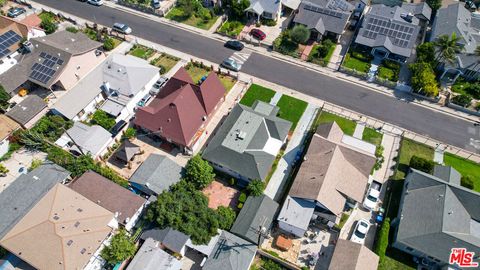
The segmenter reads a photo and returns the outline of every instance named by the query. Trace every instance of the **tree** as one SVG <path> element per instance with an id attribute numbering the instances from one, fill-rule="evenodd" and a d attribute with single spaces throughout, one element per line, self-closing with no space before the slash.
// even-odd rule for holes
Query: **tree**
<path id="1" fill-rule="evenodd" d="M 442 5 L 442 1 L 440 0 L 426 0 L 426 3 L 431 7 L 433 11 L 437 11 L 441 6 Z"/>
<path id="2" fill-rule="evenodd" d="M 250 195 L 254 196 L 258 196 L 262 195 L 265 188 L 265 183 L 262 181 L 258 179 L 254 179 L 248 184 L 247 189 Z"/>
<path id="3" fill-rule="evenodd" d="M 245 16 L 245 9 L 247 9 L 250 5 L 250 1 L 248 0 L 242 0 L 238 1 L 236 0 L 229 0 L 226 6 L 227 10 L 231 11 L 230 12 L 230 17 L 235 20 L 242 20 Z"/>
<path id="4" fill-rule="evenodd" d="M 73 126 L 73 122 L 66 120 L 62 117 L 57 115 L 48 115 L 41 118 L 30 131 L 34 133 L 38 134 L 44 137 L 51 142 L 55 142 L 64 132 Z"/>
<path id="5" fill-rule="evenodd" d="M 426 96 L 435 97 L 437 96 L 439 92 L 435 74 L 432 68 L 429 64 L 425 63 L 414 63 L 409 66 L 412 73 L 411 82 L 413 90 L 418 93 L 426 95 Z"/>
<path id="6" fill-rule="evenodd" d="M 97 110 L 93 115 L 91 120 L 90 123 L 94 125 L 98 125 L 102 127 L 107 130 L 109 130 L 116 124 L 115 119 L 102 110 Z"/>
<path id="7" fill-rule="evenodd" d="M 11 96 L 7 93 L 2 85 L 0 85 L 0 109 L 4 111 L 6 107 L 7 105 L 8 107 L 8 101 L 10 100 Z"/>
<path id="8" fill-rule="evenodd" d="M 111 265 L 113 265 L 123 261 L 133 256 L 136 251 L 136 247 L 134 243 L 127 234 L 125 230 L 120 230 L 117 234 L 113 236 L 110 245 L 106 246 L 101 252 L 101 257 L 107 261 Z"/>
<path id="9" fill-rule="evenodd" d="M 462 50 L 458 43 L 460 39 L 456 34 L 454 31 L 451 36 L 445 35 L 440 35 L 434 42 L 435 47 L 436 47 L 438 52 L 437 59 L 439 61 L 445 62 L 452 63 L 454 62 L 457 54 Z"/>
<path id="10" fill-rule="evenodd" d="M 304 44 L 307 42 L 310 37 L 310 32 L 305 26 L 301 25 L 296 25 L 292 30 L 290 33 L 290 35 L 291 39 L 297 43 Z"/>
<path id="11" fill-rule="evenodd" d="M 467 188 L 473 190 L 475 186 L 474 183 L 474 182 L 472 177 L 468 175 L 461 177 L 461 184 L 462 186 Z"/>
<path id="12" fill-rule="evenodd" d="M 236 215 L 235 211 L 231 208 L 229 207 L 219 206 L 216 210 L 218 217 L 218 222 L 219 228 L 225 230 L 229 230 L 235 221 Z"/>
<path id="13" fill-rule="evenodd" d="M 125 131 L 123 135 L 124 140 L 125 139 L 129 139 L 127 140 L 133 139 L 136 135 L 136 130 L 134 128 L 130 127 L 128 127 Z"/>
<path id="14" fill-rule="evenodd" d="M 424 158 L 417 156 L 413 155 L 410 160 L 409 165 L 411 168 L 416 169 L 429 174 L 433 172 L 434 165 L 435 165 L 433 161 L 432 160 L 428 160 Z"/>
<path id="15" fill-rule="evenodd" d="M 215 176 L 213 169 L 208 162 L 202 159 L 200 155 L 197 154 L 188 161 L 185 168 L 186 174 L 185 172 L 185 177 L 187 181 L 192 183 L 197 189 L 202 189 L 209 185 L 213 180 Z"/>
<path id="16" fill-rule="evenodd" d="M 43 160 L 34 158 L 32 161 L 30 166 L 28 170 L 31 171 L 39 167 L 43 164 Z"/>
<path id="17" fill-rule="evenodd" d="M 177 5 L 182 8 L 183 14 L 184 17 L 189 18 L 196 12 L 199 7 L 200 4 L 195 0 L 178 0 Z"/>
<path id="18" fill-rule="evenodd" d="M 435 47 L 434 43 L 430 42 L 426 42 L 419 45 L 416 50 L 417 56 L 416 62 L 420 62 L 429 63 L 432 68 L 435 68 L 436 64 L 435 63 Z"/>
<path id="19" fill-rule="evenodd" d="M 103 47 L 106 51 L 110 51 L 114 49 L 115 45 L 115 43 L 114 39 L 106 36 L 104 40 Z"/>
<path id="20" fill-rule="evenodd" d="M 46 34 L 48 35 L 53 33 L 57 30 L 58 26 L 50 19 L 44 19 L 43 21 L 42 19 L 40 26 L 44 29 Z"/>

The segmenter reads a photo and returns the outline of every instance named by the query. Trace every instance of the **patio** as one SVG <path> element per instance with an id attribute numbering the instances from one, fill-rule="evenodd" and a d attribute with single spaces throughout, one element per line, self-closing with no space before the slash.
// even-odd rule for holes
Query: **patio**
<path id="1" fill-rule="evenodd" d="M 47 156 L 45 153 L 38 151 L 30 151 L 23 148 L 13 153 L 12 157 L 7 160 L 3 162 L 4 165 L 9 171 L 5 177 L 0 177 L 0 192 L 7 188 L 21 173 L 26 171 L 31 165 L 33 160 L 38 160 L 45 161 Z"/>
<path id="2" fill-rule="evenodd" d="M 230 207 L 236 209 L 240 192 L 233 187 L 231 187 L 224 183 L 218 180 L 214 180 L 210 185 L 205 188 L 202 192 L 208 197 L 209 201 L 208 206 L 213 209 L 217 209 L 220 206 Z"/>

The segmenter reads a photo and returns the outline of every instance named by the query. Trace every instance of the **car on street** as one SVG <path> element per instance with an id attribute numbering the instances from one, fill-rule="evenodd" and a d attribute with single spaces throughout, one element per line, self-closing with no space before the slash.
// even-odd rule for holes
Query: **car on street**
<path id="1" fill-rule="evenodd" d="M 160 1 L 158 0 L 152 0 L 152 7 L 155 9 L 159 9 L 161 6 Z"/>
<path id="2" fill-rule="evenodd" d="M 152 96 L 156 96 L 160 91 L 163 86 L 165 85 L 168 80 L 168 78 L 163 76 L 161 76 L 152 87 L 150 91 L 149 92 Z"/>
<path id="3" fill-rule="evenodd" d="M 22 14 L 26 12 L 27 11 L 23 8 L 19 7 L 13 7 L 9 9 L 7 13 L 7 16 L 11 18 L 15 18 Z"/>
<path id="4" fill-rule="evenodd" d="M 364 245 L 366 237 L 370 227 L 370 225 L 369 221 L 365 219 L 362 219 L 358 221 L 356 225 L 353 233 L 350 240 L 353 242 Z"/>
<path id="5" fill-rule="evenodd" d="M 113 30 L 120 33 L 125 34 L 129 34 L 133 31 L 132 30 L 128 25 L 121 23 L 114 23 L 114 25 L 112 27 Z"/>
<path id="6" fill-rule="evenodd" d="M 262 30 L 255 28 L 250 31 L 250 35 L 259 40 L 264 40 L 266 37 L 266 35 Z"/>
<path id="7" fill-rule="evenodd" d="M 381 184 L 377 182 L 374 179 L 370 185 L 364 200 L 363 203 L 363 207 L 371 211 L 375 211 L 376 207 L 377 207 L 378 201 L 380 196 Z"/>
<path id="8" fill-rule="evenodd" d="M 224 45 L 225 47 L 230 48 L 235 50 L 240 51 L 244 48 L 244 44 L 237 40 L 228 40 Z"/>
<path id="9" fill-rule="evenodd" d="M 88 0 L 87 2 L 92 5 L 98 6 L 102 6 L 103 4 L 103 0 Z"/>
<path id="10" fill-rule="evenodd" d="M 221 64 L 221 66 L 230 70 L 238 72 L 241 69 L 242 65 L 238 63 L 235 59 L 231 58 L 226 58 Z"/>

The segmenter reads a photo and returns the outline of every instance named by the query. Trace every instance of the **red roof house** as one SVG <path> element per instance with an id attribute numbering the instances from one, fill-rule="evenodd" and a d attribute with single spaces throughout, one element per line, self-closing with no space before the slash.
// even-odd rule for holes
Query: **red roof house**
<path id="1" fill-rule="evenodd" d="M 170 79 L 151 103 L 147 106 L 139 109 L 136 114 L 135 125 L 142 129 L 179 146 L 188 152 L 199 138 L 198 131 L 204 127 L 220 103 L 223 101 L 226 90 L 215 73 L 210 73 L 206 79 L 199 85 L 194 84 L 191 77 L 184 68 L 180 68 L 174 76 Z"/>

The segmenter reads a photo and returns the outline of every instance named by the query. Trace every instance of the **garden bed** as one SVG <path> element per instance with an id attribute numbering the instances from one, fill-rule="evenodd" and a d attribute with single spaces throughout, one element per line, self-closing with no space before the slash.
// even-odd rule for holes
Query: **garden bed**
<path id="1" fill-rule="evenodd" d="M 321 112 L 320 116 L 317 121 L 318 121 L 317 124 L 329 123 L 335 121 L 339 126 L 345 134 L 352 136 L 355 130 L 356 124 L 356 122 L 331 113 L 325 112 Z"/>
<path id="2" fill-rule="evenodd" d="M 171 70 L 180 60 L 180 58 L 164 53 L 162 53 L 162 54 L 151 61 L 150 64 L 160 68 L 160 74 L 164 74 Z"/>
<path id="3" fill-rule="evenodd" d="M 146 60 L 152 56 L 155 52 L 155 50 L 142 45 L 135 44 L 130 51 L 129 54 Z"/>
<path id="4" fill-rule="evenodd" d="M 190 63 L 185 67 L 185 68 L 190 76 L 191 76 L 194 83 L 198 84 L 201 80 L 202 78 L 206 77 L 211 73 L 209 72 L 213 72 L 211 68 L 201 64 L 195 63 L 196 64 Z M 217 74 L 217 76 L 225 88 L 227 92 L 234 86 L 237 81 L 234 77 L 228 75 L 222 74 Z"/>
<path id="5" fill-rule="evenodd" d="M 168 19 L 172 20 L 192 26 L 196 27 L 201 29 L 208 30 L 211 28 L 218 18 L 218 16 L 211 16 L 211 18 L 207 20 L 202 19 L 198 13 L 198 12 L 195 13 L 190 16 L 185 15 L 185 13 L 182 7 L 177 6 L 170 10 L 165 17 Z M 209 11 L 208 9 L 205 10 Z"/>
<path id="6" fill-rule="evenodd" d="M 314 46 L 308 57 L 308 61 L 317 64 L 324 66 L 327 66 L 335 50 L 336 46 L 333 42 L 329 42 L 331 43 L 323 44 L 318 44 L 314 45 Z"/>
<path id="7" fill-rule="evenodd" d="M 239 21 L 226 21 L 218 30 L 217 32 L 225 35 L 231 37 L 237 37 L 241 32 L 245 26 L 246 25 Z"/>
<path id="8" fill-rule="evenodd" d="M 378 75 L 377 75 L 379 78 L 388 80 L 394 82 L 398 81 L 401 65 L 398 63 L 394 61 L 390 60 L 383 60 L 381 65 L 379 66 L 378 71 Z"/>
<path id="9" fill-rule="evenodd" d="M 255 101 L 257 100 L 269 103 L 272 97 L 275 95 L 275 91 L 271 89 L 256 84 L 252 84 L 247 91 L 239 103 L 248 106 L 252 106 Z"/>

